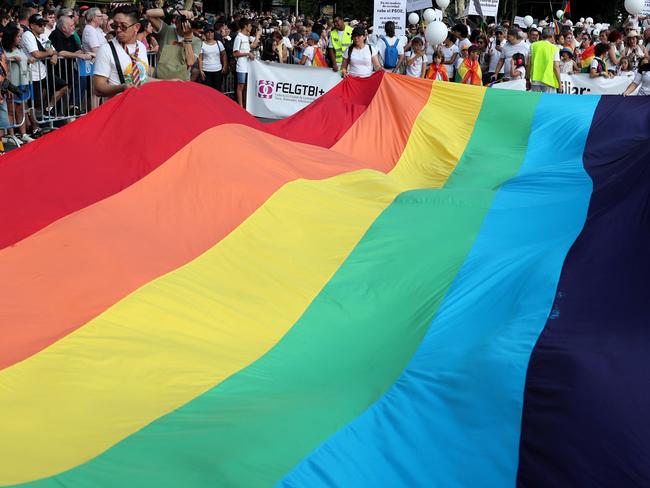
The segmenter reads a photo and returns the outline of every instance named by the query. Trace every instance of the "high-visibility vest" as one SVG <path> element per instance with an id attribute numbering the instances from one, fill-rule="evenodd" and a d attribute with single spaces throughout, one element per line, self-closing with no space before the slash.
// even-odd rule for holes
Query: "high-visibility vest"
<path id="1" fill-rule="evenodd" d="M 332 44 L 335 51 L 336 61 L 339 66 L 342 64 L 344 51 L 348 49 L 351 44 L 352 46 L 352 27 L 346 25 L 342 39 L 340 39 L 338 31 L 334 28 L 330 33 Z"/>
<path id="2" fill-rule="evenodd" d="M 554 59 L 555 55 L 558 50 L 557 46 L 547 41 L 537 41 L 531 45 L 531 55 L 532 65 L 531 81 L 541 82 L 548 86 L 555 88 L 559 88 L 559 83 L 555 74 L 554 67 Z"/>

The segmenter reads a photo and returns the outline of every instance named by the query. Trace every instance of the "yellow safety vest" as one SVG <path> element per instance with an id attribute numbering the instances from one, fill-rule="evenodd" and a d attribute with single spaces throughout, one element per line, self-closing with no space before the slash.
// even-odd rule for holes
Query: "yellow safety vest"
<path id="1" fill-rule="evenodd" d="M 346 25 L 342 39 L 340 39 L 338 31 L 334 28 L 330 33 L 333 48 L 334 48 L 336 57 L 336 61 L 340 68 L 343 60 L 343 52 L 348 49 L 351 44 L 352 46 L 352 27 Z"/>
<path id="2" fill-rule="evenodd" d="M 555 54 L 558 50 L 557 46 L 547 41 L 537 41 L 531 45 L 531 59 L 532 65 L 531 81 L 541 82 L 550 87 L 559 88 L 559 83 L 555 74 L 554 67 L 554 61 Z"/>

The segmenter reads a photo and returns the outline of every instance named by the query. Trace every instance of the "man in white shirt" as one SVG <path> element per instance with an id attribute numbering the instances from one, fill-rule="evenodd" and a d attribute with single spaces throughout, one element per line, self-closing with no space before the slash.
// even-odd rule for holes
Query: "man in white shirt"
<path id="1" fill-rule="evenodd" d="M 496 67 L 495 72 L 492 76 L 494 82 L 497 78 L 497 73 L 500 73 L 501 68 L 505 68 L 506 77 L 509 76 L 511 68 L 512 56 L 516 53 L 521 53 L 524 57 L 527 64 L 529 56 L 529 45 L 522 41 L 519 36 L 519 30 L 516 28 L 512 28 L 508 30 L 506 44 L 502 47 L 500 59 Z"/>
<path id="2" fill-rule="evenodd" d="M 104 32 L 101 27 L 104 19 L 103 14 L 99 8 L 93 7 L 88 10 L 85 15 L 87 24 L 84 28 L 82 36 L 82 50 L 87 53 L 96 54 L 98 50 L 102 45 L 106 44 L 106 40 Z"/>
<path id="3" fill-rule="evenodd" d="M 248 72 L 248 61 L 256 59 L 251 50 L 257 47 L 260 39 L 261 32 L 258 28 L 257 35 L 252 41 L 250 35 L 252 28 L 252 24 L 250 19 L 241 19 L 239 23 L 240 30 L 235 39 L 233 45 L 233 56 L 236 60 L 237 90 L 236 88 L 237 101 L 243 109 L 246 105 L 246 91 Z"/>
<path id="4" fill-rule="evenodd" d="M 49 38 L 50 34 L 55 30 L 57 18 L 54 10 L 48 10 L 45 16 L 47 22 L 43 35 L 40 37 L 45 40 Z"/>
<path id="5" fill-rule="evenodd" d="M 500 59 L 502 49 L 505 44 L 505 32 L 502 28 L 498 28 L 495 33 L 495 37 L 491 39 L 488 48 L 488 53 L 490 61 L 489 63 L 488 72 L 491 78 L 493 74 L 497 73 L 497 79 L 503 78 L 503 67 L 499 73 L 496 69 Z"/>
<path id="6" fill-rule="evenodd" d="M 62 80 L 52 75 L 48 80 L 48 71 L 45 60 L 49 58 L 48 62 L 54 65 L 58 62 L 57 53 L 53 48 L 45 48 L 38 38 L 43 34 L 47 22 L 41 15 L 36 14 L 29 17 L 28 26 L 22 36 L 20 45 L 25 55 L 35 60 L 30 66 L 31 78 L 34 89 L 34 99 L 41 105 L 44 114 L 48 115 L 64 92 L 65 83 L 61 86 Z"/>
<path id="7" fill-rule="evenodd" d="M 94 68 L 93 87 L 97 95 L 103 97 L 111 97 L 121 93 L 131 87 L 138 87 L 147 82 L 153 80 L 149 75 L 149 68 L 146 48 L 143 43 L 137 40 L 137 34 L 141 25 L 139 21 L 139 11 L 136 6 L 124 5 L 114 9 L 113 22 L 111 26 L 116 33 L 116 37 L 109 43 L 103 45 L 98 49 Z"/>

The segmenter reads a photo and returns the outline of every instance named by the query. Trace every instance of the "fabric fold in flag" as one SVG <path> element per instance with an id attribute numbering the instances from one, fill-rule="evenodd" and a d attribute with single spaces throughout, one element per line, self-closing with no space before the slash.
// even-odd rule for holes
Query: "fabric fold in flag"
<path id="1" fill-rule="evenodd" d="M 74 487 L 405 486 L 514 486 L 518 483 L 564 485 L 650 479 L 647 463 L 636 453 L 645 451 L 643 412 L 650 408 L 641 373 L 650 367 L 644 348 L 650 316 L 644 301 L 648 269 L 644 253 L 648 196 L 644 164 L 649 104 L 615 97 L 541 95 L 422 80 L 384 72 L 365 80 L 346 80 L 289 120 L 263 126 L 217 93 L 187 84 L 158 83 L 132 91 L 0 162 L 0 314 L 0 485 L 42 488 Z M 205 111 L 174 137 L 166 137 L 165 117 L 155 120 L 148 146 L 134 146 L 128 159 L 119 159 L 130 140 L 115 115 L 194 89 Z M 94 169 L 74 158 L 61 163 L 60 173 L 38 153 L 71 137 L 77 132 L 108 135 Z M 632 148 L 613 152 L 612 140 Z M 33 181 L 33 192 L 25 193 L 25 181 Z M 180 116 L 194 106 L 172 109 Z M 621 416 L 603 423 L 612 410 Z M 566 469 L 567 458 L 581 473 Z M 623 131 L 628 119 L 638 127 Z M 611 457 L 610 444 L 622 455 Z"/>

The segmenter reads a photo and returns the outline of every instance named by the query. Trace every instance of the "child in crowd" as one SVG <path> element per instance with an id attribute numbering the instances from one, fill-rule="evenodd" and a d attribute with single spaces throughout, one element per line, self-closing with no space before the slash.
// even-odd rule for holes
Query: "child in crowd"
<path id="1" fill-rule="evenodd" d="M 526 76 L 525 57 L 522 53 L 516 53 L 512 56 L 511 69 L 509 75 L 510 80 L 514 80 L 525 79 Z"/>
<path id="2" fill-rule="evenodd" d="M 607 54 L 610 47 L 608 43 L 600 43 L 595 46 L 594 52 L 595 56 L 591 64 L 589 74 L 590 78 L 596 78 L 601 77 L 610 78 L 614 75 L 607 70 L 607 66 L 604 58 Z"/>
<path id="3" fill-rule="evenodd" d="M 574 59 L 574 54 L 573 50 L 567 48 L 563 48 L 560 52 L 560 59 L 561 57 L 560 66 L 560 72 L 564 74 L 568 74 L 579 73 L 580 69 Z"/>
<path id="4" fill-rule="evenodd" d="M 414 37 L 411 41 L 411 54 L 406 63 L 406 75 L 412 77 L 421 78 L 425 78 L 426 58 L 426 54 L 424 50 L 424 43 L 421 37 Z"/>
<path id="5" fill-rule="evenodd" d="M 457 81 L 466 84 L 482 86 L 482 73 L 479 61 L 480 55 L 480 49 L 476 46 L 473 45 L 469 47 L 467 57 L 463 59 L 462 63 L 459 65 L 457 75 Z"/>
<path id="6" fill-rule="evenodd" d="M 443 54 L 439 51 L 434 51 L 432 58 L 432 62 L 428 70 L 426 77 L 428 79 L 436 81 L 449 81 L 448 73 L 446 67 L 444 63 L 444 58 Z"/>
<path id="7" fill-rule="evenodd" d="M 460 55 L 459 47 L 455 43 L 455 37 L 450 32 L 447 38 L 443 43 L 443 47 L 441 49 L 444 58 L 443 63 L 449 75 L 453 75 L 456 62 Z"/>
<path id="8" fill-rule="evenodd" d="M 630 59 L 627 57 L 622 57 L 619 64 L 618 69 L 618 76 L 632 76 L 634 75 L 634 71 L 633 71 Z"/>

